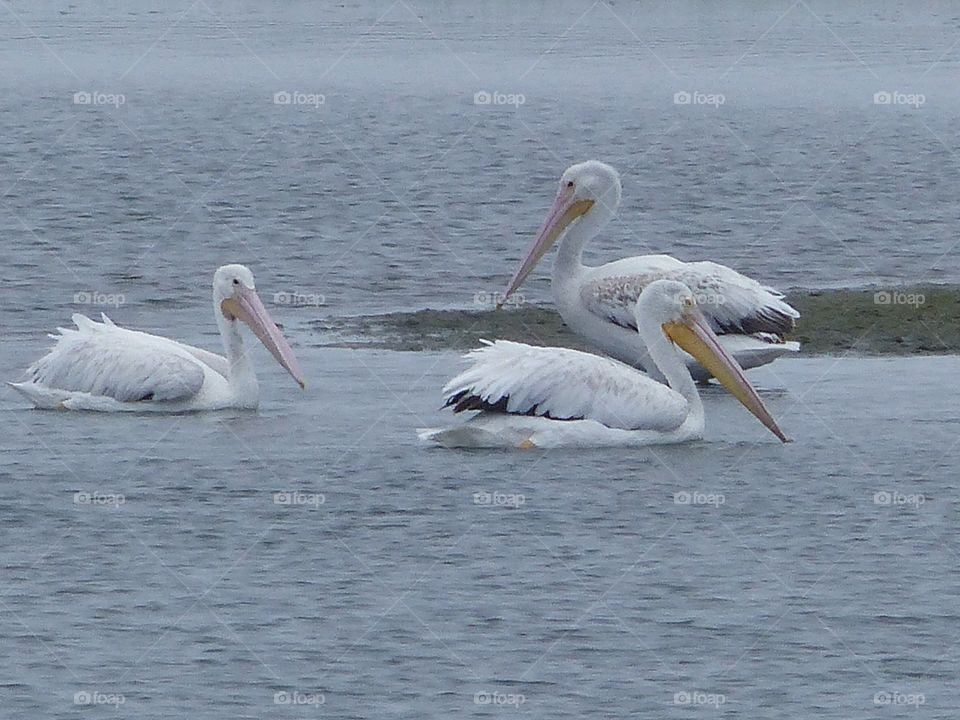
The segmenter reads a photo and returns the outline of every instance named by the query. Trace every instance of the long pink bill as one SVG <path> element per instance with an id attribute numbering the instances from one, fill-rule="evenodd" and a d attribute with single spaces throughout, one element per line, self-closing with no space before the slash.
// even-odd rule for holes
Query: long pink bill
<path id="1" fill-rule="evenodd" d="M 503 295 L 496 306 L 500 308 L 519 287 L 536 266 L 545 253 L 549 250 L 570 224 L 588 211 L 594 204 L 594 200 L 574 200 L 572 189 L 564 187 L 558 194 L 545 220 Z"/>
<path id="2" fill-rule="evenodd" d="M 231 313 L 247 324 L 251 330 L 271 353 L 280 365 L 285 368 L 301 388 L 305 388 L 304 376 L 289 344 L 263 304 L 255 290 L 243 287 L 235 297 L 230 309 Z"/>

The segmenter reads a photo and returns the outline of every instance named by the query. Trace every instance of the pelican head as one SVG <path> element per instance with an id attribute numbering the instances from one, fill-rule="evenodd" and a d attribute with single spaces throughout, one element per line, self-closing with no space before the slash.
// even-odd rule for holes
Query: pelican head
<path id="1" fill-rule="evenodd" d="M 229 264 L 216 269 L 213 282 L 213 295 L 215 308 L 231 326 L 239 320 L 245 323 L 271 353 L 280 365 L 285 368 L 301 387 L 306 387 L 302 372 L 290 346 L 266 309 L 256 292 L 253 274 L 247 267 L 239 264 Z"/>
<path id="2" fill-rule="evenodd" d="M 694 294 L 685 284 L 677 281 L 663 279 L 652 282 L 644 288 L 634 309 L 638 328 L 645 335 L 644 339 L 653 353 L 655 343 L 672 342 L 690 354 L 712 373 L 716 379 L 774 434 L 784 443 L 788 440 L 775 421 L 735 360 L 723 347 L 707 321 L 696 305 Z M 652 322 L 660 328 L 651 327 Z"/>
<path id="3" fill-rule="evenodd" d="M 621 184 L 619 175 L 613 167 L 597 160 L 589 160 L 569 167 L 561 177 L 556 197 L 539 232 L 513 277 L 499 305 L 503 304 L 510 295 L 517 290 L 539 261 L 573 223 L 593 222 L 596 231 L 614 215 L 621 199 Z"/>

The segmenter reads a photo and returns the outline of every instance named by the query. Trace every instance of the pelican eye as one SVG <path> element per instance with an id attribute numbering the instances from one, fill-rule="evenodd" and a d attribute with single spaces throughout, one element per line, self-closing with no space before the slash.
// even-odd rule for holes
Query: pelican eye
<path id="1" fill-rule="evenodd" d="M 574 181 L 570 180 L 568 182 L 567 180 L 566 187 L 569 188 L 573 188 L 574 186 Z"/>
<path id="2" fill-rule="evenodd" d="M 239 285 L 239 280 L 235 278 L 233 280 L 233 284 L 235 285 Z"/>

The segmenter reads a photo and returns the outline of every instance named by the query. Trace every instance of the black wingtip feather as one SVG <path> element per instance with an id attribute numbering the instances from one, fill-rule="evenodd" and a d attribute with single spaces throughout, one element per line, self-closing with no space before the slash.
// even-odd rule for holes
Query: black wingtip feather
<path id="1" fill-rule="evenodd" d="M 741 333 L 749 335 L 764 333 L 773 334 L 782 337 L 794 330 L 796 322 L 794 317 L 772 309 L 767 309 L 761 312 L 741 318 L 737 322 L 720 324 L 719 329 L 721 333 Z"/>
<path id="2" fill-rule="evenodd" d="M 564 421 L 584 419 L 583 416 L 571 417 L 559 417 L 552 414 L 548 411 L 542 412 L 537 404 L 524 411 L 514 411 L 508 410 L 510 396 L 503 396 L 494 402 L 490 401 L 470 392 L 468 389 L 447 398 L 444 407 L 452 407 L 455 414 L 467 411 L 475 411 L 535 417 L 543 417 L 548 419 Z"/>

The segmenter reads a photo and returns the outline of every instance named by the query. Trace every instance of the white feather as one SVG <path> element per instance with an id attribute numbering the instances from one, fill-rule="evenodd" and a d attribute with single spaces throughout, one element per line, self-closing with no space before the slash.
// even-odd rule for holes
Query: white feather
<path id="1" fill-rule="evenodd" d="M 204 366 L 178 343 L 160 337 L 118 327 L 107 318 L 98 323 L 80 314 L 74 314 L 72 318 L 78 329 L 61 328 L 54 347 L 27 369 L 31 382 L 49 389 L 107 398 L 124 403 L 150 399 L 158 402 L 184 400 L 194 397 L 203 385 L 206 374 Z"/>
<path id="2" fill-rule="evenodd" d="M 540 415 L 560 419 L 582 419 L 595 421 L 606 427 L 628 430 L 646 429 L 666 432 L 679 427 L 687 417 L 688 403 L 679 393 L 618 361 L 566 348 L 538 347 L 499 339 L 465 355 L 472 365 L 446 384 L 443 391 L 448 401 L 464 393 L 493 404 L 506 397 L 508 413 Z"/>

